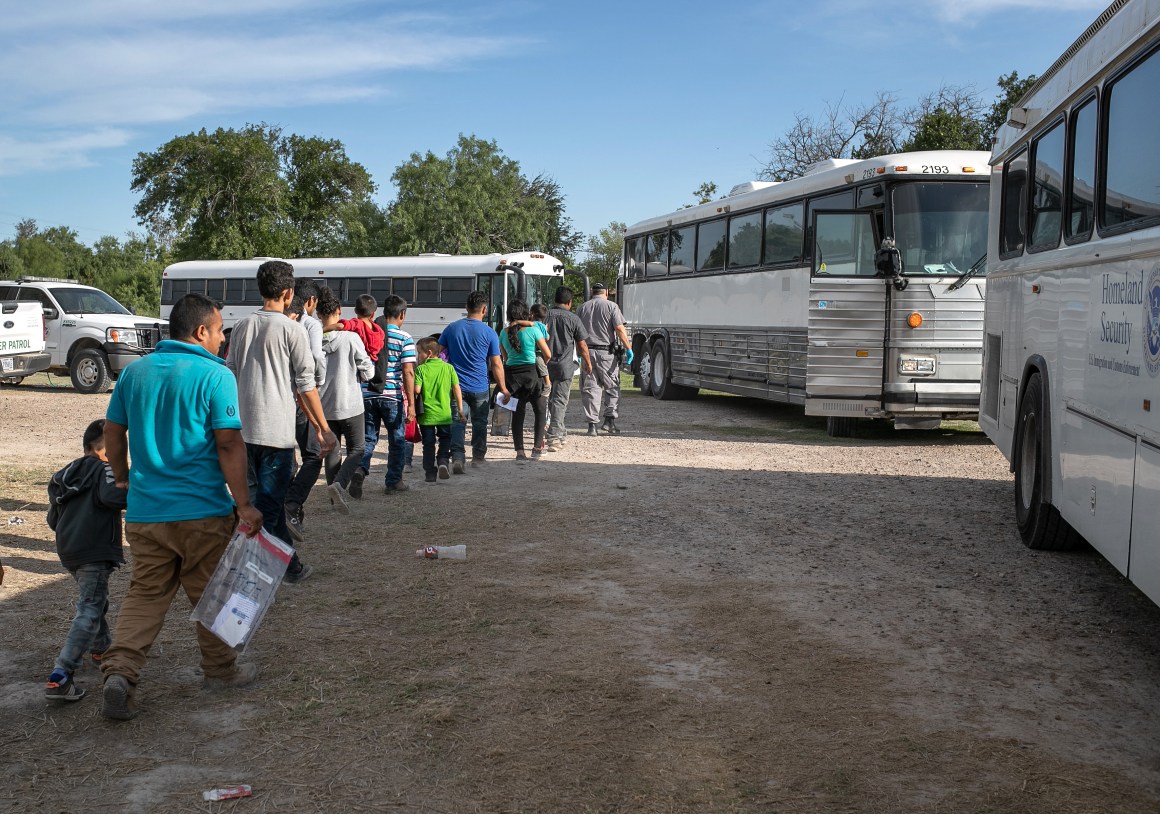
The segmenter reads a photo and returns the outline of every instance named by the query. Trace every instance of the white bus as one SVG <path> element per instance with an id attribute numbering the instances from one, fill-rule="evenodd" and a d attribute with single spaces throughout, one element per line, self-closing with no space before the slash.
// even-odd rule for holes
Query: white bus
<path id="1" fill-rule="evenodd" d="M 1033 549 L 1065 549 L 1078 542 L 1080 534 L 1156 603 L 1160 598 L 1160 0 L 1116 0 L 1027 93 L 998 133 L 993 153 L 984 365 L 980 425 L 1012 464 L 1015 477 L 1015 513 L 1021 537 Z"/>
<path id="2" fill-rule="evenodd" d="M 416 338 L 442 332 L 447 324 L 465 315 L 465 302 L 470 291 L 481 290 L 491 296 L 487 322 L 497 329 L 506 324 L 507 302 L 517 296 L 529 303 L 552 303 L 556 287 L 563 283 L 564 266 L 558 259 L 540 252 L 516 252 L 505 254 L 463 256 L 424 254 L 412 257 L 304 258 L 290 259 L 298 278 L 309 278 L 334 290 L 345 309 L 352 309 L 359 295 L 372 294 L 381 306 L 390 294 L 400 295 L 409 303 L 406 328 Z M 221 303 L 224 325 L 227 331 L 242 317 L 261 307 L 262 299 L 257 287 L 256 274 L 260 264 L 274 258 L 262 257 L 246 260 L 212 261 L 184 261 L 167 266 L 162 276 L 161 315 L 167 318 L 174 302 L 189 292 L 202 293 Z M 353 310 L 344 313 L 353 317 Z"/>
<path id="3" fill-rule="evenodd" d="M 737 187 L 724 199 L 646 220 L 627 228 L 618 295 L 632 335 L 638 386 L 659 399 L 680 398 L 704 388 L 805 406 L 805 414 L 827 416 L 827 430 L 833 436 L 853 436 L 860 418 L 891 418 L 897 428 L 935 428 L 945 418 L 975 418 L 979 402 L 989 166 L 986 152 L 931 151 L 858 160 L 829 160 L 814 166 L 804 177 L 780 183 L 751 182 Z M 894 262 L 878 249 L 887 237 L 896 243 Z"/>

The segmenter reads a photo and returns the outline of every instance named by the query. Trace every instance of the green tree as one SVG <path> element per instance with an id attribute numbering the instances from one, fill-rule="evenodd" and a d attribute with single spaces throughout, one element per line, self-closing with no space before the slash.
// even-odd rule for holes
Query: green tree
<path id="1" fill-rule="evenodd" d="M 132 234 L 122 243 L 112 236 L 101 237 L 91 248 L 81 243 L 72 229 L 60 225 L 40 232 L 34 221 L 29 220 L 19 223 L 14 238 L 0 242 L 0 279 L 11 279 L 25 275 L 74 279 L 84 284 L 100 288 L 140 315 L 159 315 L 160 281 L 166 260 L 153 238 Z"/>
<path id="2" fill-rule="evenodd" d="M 1021 80 L 1015 70 L 1009 74 L 999 76 L 997 83 L 1000 93 L 982 119 L 982 126 L 988 150 L 994 136 L 1007 120 L 1009 111 L 1017 104 L 1039 78 L 1033 74 Z"/>
<path id="3" fill-rule="evenodd" d="M 409 255 L 427 252 L 443 252 L 451 254 L 480 254 L 538 249 L 567 259 L 582 239 L 564 213 L 564 198 L 556 181 L 541 175 L 529 180 L 522 173 L 518 163 L 504 155 L 495 142 L 462 135 L 445 157 L 415 153 L 395 170 L 392 179 L 398 189 L 398 196 L 388 209 L 388 237 L 386 242 L 391 254 Z"/>
<path id="4" fill-rule="evenodd" d="M 152 229 L 164 241 L 171 240 L 174 259 L 226 259 L 267 255 L 291 257 L 307 253 L 324 254 L 348 242 L 347 227 L 358 222 L 359 207 L 375 191 L 366 168 L 348 159 L 341 142 L 283 134 L 279 127 L 249 124 L 240 131 L 220 128 L 211 133 L 205 130 L 172 139 L 152 153 L 140 152 L 133 163 L 132 190 L 143 195 L 134 210 L 141 224 Z"/>
<path id="5" fill-rule="evenodd" d="M 946 149 L 974 150 L 989 149 L 989 145 L 984 146 L 983 126 L 979 119 L 961 116 L 940 107 L 922 116 L 917 123 L 910 137 L 903 146 L 904 151 L 912 151 Z"/>
<path id="6" fill-rule="evenodd" d="M 802 176 L 812 164 L 825 159 L 840 158 L 861 159 L 903 151 L 946 149 L 990 150 L 992 137 L 1005 120 L 1009 110 L 1035 81 L 1035 76 L 1022 80 L 1014 72 L 998 78 L 999 96 L 988 109 L 974 88 L 947 84 L 920 99 L 916 106 L 903 110 L 892 93 L 880 92 L 872 103 L 860 105 L 848 105 L 841 101 L 816 118 L 797 114 L 795 124 L 781 137 L 770 143 L 770 158 L 759 170 L 759 177 L 781 181 Z"/>
<path id="7" fill-rule="evenodd" d="M 594 235 L 589 235 L 585 241 L 583 252 L 587 257 L 577 265 L 576 270 L 588 275 L 590 283 L 602 282 L 610 288 L 614 287 L 619 270 L 623 251 L 625 223 L 614 221 Z M 568 283 L 577 292 L 582 291 L 582 284 L 578 280 Z"/>
<path id="8" fill-rule="evenodd" d="M 696 199 L 695 205 L 710 203 L 714 198 L 718 190 L 717 184 L 714 182 L 705 181 L 692 193 Z"/>

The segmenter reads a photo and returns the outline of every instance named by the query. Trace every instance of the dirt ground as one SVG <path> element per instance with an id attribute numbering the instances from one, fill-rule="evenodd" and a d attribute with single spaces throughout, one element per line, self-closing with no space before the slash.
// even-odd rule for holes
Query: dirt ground
<path id="1" fill-rule="evenodd" d="M 0 390 L 0 554 L 9 570 L 0 592 L 0 812 L 253 812 L 1155 812 L 1160 810 L 1160 611 L 1091 550 L 1065 555 L 1030 552 L 1019 543 L 1012 517 L 1012 482 L 1003 458 L 971 423 L 921 433 L 875 428 L 857 439 L 834 441 L 799 410 L 720 395 L 664 404 L 630 393 L 622 404 L 622 437 L 578 437 L 540 463 L 516 465 L 507 438 L 493 445 L 494 462 L 431 487 L 412 475 L 410 493 L 389 497 L 372 490 L 343 517 L 316 491 L 309 504 L 303 558 L 318 569 L 307 582 L 283 589 L 245 656 L 261 665 L 262 677 L 250 688 L 214 695 L 202 689 L 187 600 L 179 597 L 141 680 L 141 716 L 121 724 L 100 717 L 99 675 L 90 667 L 77 676 L 90 695 L 76 704 L 50 705 L 42 685 L 71 620 L 73 583 L 59 566 L 45 521 L 45 480 L 76 454 L 84 424 L 103 413 L 107 398 L 29 384 Z M 467 562 L 416 560 L 416 546 L 459 542 L 467 544 Z M 234 783 L 252 784 L 253 798 L 203 804 L 202 790 Z M 114 610 L 128 582 L 128 570 L 114 575 Z M 569 425 L 584 421 L 574 401 Z"/>

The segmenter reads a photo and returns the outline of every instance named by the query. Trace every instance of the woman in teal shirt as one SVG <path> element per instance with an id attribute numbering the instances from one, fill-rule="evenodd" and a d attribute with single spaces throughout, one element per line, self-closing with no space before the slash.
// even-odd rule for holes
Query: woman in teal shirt
<path id="1" fill-rule="evenodd" d="M 546 412 L 541 401 L 543 382 L 537 371 L 536 361 L 536 350 L 540 351 L 545 361 L 550 361 L 551 353 L 547 344 L 543 327 L 537 324 L 523 328 L 518 323 L 530 320 L 530 312 L 528 306 L 520 300 L 512 300 L 508 306 L 509 323 L 500 336 L 501 352 L 504 358 L 505 380 L 512 397 L 518 399 L 517 406 L 512 418 L 512 435 L 517 461 L 526 461 L 529 457 L 524 453 L 523 427 L 526 408 L 530 402 L 534 415 L 534 442 L 532 460 L 540 457 L 545 434 Z"/>

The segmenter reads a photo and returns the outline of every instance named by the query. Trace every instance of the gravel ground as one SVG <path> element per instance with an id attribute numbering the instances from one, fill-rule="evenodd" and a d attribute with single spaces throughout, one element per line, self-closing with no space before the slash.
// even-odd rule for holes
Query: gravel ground
<path id="1" fill-rule="evenodd" d="M 96 805 L 142 812 L 234 810 L 200 803 L 200 790 L 230 782 L 253 783 L 256 797 L 237 810 L 594 811 L 1160 811 L 1160 611 L 1091 550 L 1062 555 L 1028 551 L 1017 542 L 1007 464 L 972 423 L 919 433 L 872 427 L 858 439 L 836 441 L 798 409 L 715 395 L 665 404 L 630 393 L 623 401 L 621 437 L 573 437 L 563 452 L 529 465 L 515 465 L 509 440 L 501 438 L 487 467 L 394 498 L 372 493 L 343 517 L 316 491 L 308 505 L 306 558 L 317 574 L 301 586 L 285 586 L 247 655 L 264 670 L 256 686 L 218 697 L 201 690 L 186 603 L 179 599 L 142 680 L 142 716 L 123 726 L 101 720 L 95 696 L 64 708 L 46 705 L 40 688 L 71 619 L 71 581 L 60 571 L 44 521 L 45 479 L 75 454 L 82 429 L 108 399 L 30 383 L 0 390 L 3 515 L 26 523 L 0 527 L 0 555 L 9 569 L 0 596 L 0 811 L 71 811 Z M 467 563 L 417 561 L 416 546 L 464 541 Z M 98 676 L 87 670 L 78 683 L 96 689 Z M 128 573 L 113 578 L 119 598 Z M 570 424 L 583 423 L 575 402 Z"/>

